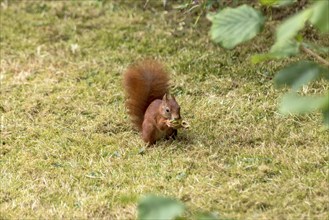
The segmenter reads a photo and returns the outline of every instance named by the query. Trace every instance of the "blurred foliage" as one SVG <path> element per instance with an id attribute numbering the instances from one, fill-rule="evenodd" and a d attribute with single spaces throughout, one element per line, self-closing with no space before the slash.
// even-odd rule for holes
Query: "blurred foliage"
<path id="1" fill-rule="evenodd" d="M 307 7 L 284 20 L 276 29 L 275 42 L 268 53 L 264 54 L 257 54 L 252 57 L 252 63 L 257 63 L 272 59 L 278 59 L 298 55 L 301 50 L 314 58 L 318 63 L 312 63 L 304 61 L 297 64 L 291 64 L 277 74 L 275 81 L 277 85 L 287 85 L 292 88 L 291 92 L 284 96 L 280 106 L 280 112 L 284 114 L 301 113 L 306 113 L 317 110 L 323 113 L 325 125 L 329 125 L 328 120 L 329 116 L 329 90 L 327 95 L 303 97 L 297 94 L 299 89 L 316 79 L 321 75 L 325 76 L 324 78 L 328 80 L 328 70 L 329 62 L 310 49 L 310 45 L 304 44 L 303 40 L 303 36 L 300 32 L 308 25 L 314 25 L 322 35 L 329 32 L 329 1 L 315 1 Z M 208 15 L 212 24 L 210 32 L 212 40 L 227 49 L 231 49 L 241 43 L 248 41 L 260 33 L 264 25 L 264 18 L 261 12 L 248 5 L 244 5 L 236 8 L 227 8 L 219 11 L 215 14 Z M 266 6 L 282 7 L 295 1 L 269 0 L 260 0 L 260 3 Z"/>
<path id="2" fill-rule="evenodd" d="M 187 219 L 183 216 L 185 209 L 185 207 L 183 203 L 175 199 L 168 197 L 159 196 L 153 195 L 148 195 L 141 199 L 138 205 L 138 220 L 169 220 L 176 219 L 183 220 Z M 195 218 L 198 220 L 219 220 L 220 218 L 214 213 L 205 212 L 201 212 L 196 214 Z"/>

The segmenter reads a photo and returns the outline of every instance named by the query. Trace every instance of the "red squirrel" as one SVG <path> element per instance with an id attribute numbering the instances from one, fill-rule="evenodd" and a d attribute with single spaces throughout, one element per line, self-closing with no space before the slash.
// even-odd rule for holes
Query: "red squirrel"
<path id="1" fill-rule="evenodd" d="M 142 134 L 142 138 L 148 145 L 152 145 L 162 138 L 168 139 L 172 137 L 174 139 L 177 134 L 177 124 L 173 123 L 181 120 L 180 107 L 174 96 L 169 94 L 169 75 L 164 68 L 162 64 L 154 60 L 144 60 L 128 67 L 128 68 L 124 74 L 123 81 L 123 85 L 127 96 L 126 105 L 129 114 L 134 125 Z"/>

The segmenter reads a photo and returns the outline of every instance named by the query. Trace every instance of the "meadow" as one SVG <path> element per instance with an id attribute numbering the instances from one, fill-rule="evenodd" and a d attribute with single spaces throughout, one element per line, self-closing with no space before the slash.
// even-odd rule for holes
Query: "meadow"
<path id="1" fill-rule="evenodd" d="M 0 219 L 59 219 L 80 218 L 135 219 L 137 215 L 137 202 L 145 195 L 152 193 L 177 198 L 189 208 L 184 216 L 189 220 L 199 211 L 214 212 L 224 219 L 327 219 L 329 211 L 329 195 L 328 172 L 329 166 L 328 139 L 329 131 L 322 126 L 320 113 L 298 116 L 283 116 L 278 111 L 279 98 L 288 90 L 275 88 L 272 80 L 277 70 L 300 58 L 270 61 L 254 65 L 249 61 L 252 54 L 264 52 L 274 40 L 273 36 L 275 21 L 267 25 L 260 36 L 232 50 L 226 50 L 213 43 L 208 35 L 210 24 L 203 16 L 196 23 L 194 14 L 183 14 L 178 10 L 162 8 L 161 1 L 149 1 L 143 10 L 144 1 L 1 1 L 0 33 L 1 64 L 0 69 L 1 89 L 0 109 L 1 115 L 0 177 Z M 122 74 L 128 65 L 142 58 L 154 58 L 164 63 L 171 75 L 171 90 L 180 104 L 182 116 L 191 124 L 191 129 L 179 131 L 177 140 L 158 142 L 153 148 L 146 148 L 138 133 L 132 127 L 124 105 L 125 98 L 122 86 Z M 303 93 L 320 93 L 329 85 L 322 81 L 303 88 Z M 310 40 L 329 47 L 329 37 L 319 38 L 312 32 L 308 36 Z"/>

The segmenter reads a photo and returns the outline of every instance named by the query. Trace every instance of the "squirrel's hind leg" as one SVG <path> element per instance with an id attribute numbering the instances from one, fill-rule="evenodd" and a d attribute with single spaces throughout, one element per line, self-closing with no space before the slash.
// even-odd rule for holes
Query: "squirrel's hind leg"
<path id="1" fill-rule="evenodd" d="M 148 144 L 148 146 L 154 145 L 156 142 L 156 131 L 154 127 L 151 123 L 148 123 L 144 121 L 142 127 L 142 138 L 144 141 L 144 142 Z"/>

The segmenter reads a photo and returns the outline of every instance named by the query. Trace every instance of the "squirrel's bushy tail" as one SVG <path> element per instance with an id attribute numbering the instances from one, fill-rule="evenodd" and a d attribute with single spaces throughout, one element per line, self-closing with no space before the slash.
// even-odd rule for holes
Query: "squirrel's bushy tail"
<path id="1" fill-rule="evenodd" d="M 128 114 L 131 116 L 133 124 L 139 129 L 137 130 L 142 130 L 142 125 L 144 118 L 144 114 L 146 110 L 150 103 L 156 99 L 161 99 L 168 92 L 169 82 L 169 76 L 162 65 L 156 61 L 152 60 L 145 60 L 132 65 L 128 68 L 124 74 L 123 82 L 127 97 L 126 106 L 128 110 Z"/>

